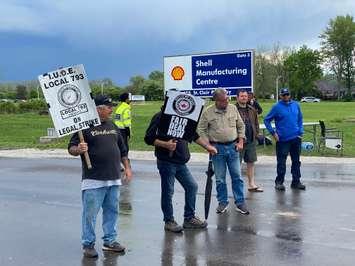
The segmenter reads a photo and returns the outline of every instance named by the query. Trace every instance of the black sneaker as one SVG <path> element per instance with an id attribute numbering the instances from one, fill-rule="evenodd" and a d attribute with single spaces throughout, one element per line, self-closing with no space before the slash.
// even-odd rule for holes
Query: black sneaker
<path id="1" fill-rule="evenodd" d="M 176 221 L 172 220 L 174 221 L 169 221 L 165 222 L 164 228 L 167 232 L 168 231 L 176 233 L 179 233 L 183 231 L 183 227 L 176 223 Z"/>
<path id="2" fill-rule="evenodd" d="M 275 185 L 275 189 L 281 191 L 285 191 L 285 186 L 284 185 L 280 183 L 276 183 Z"/>
<path id="3" fill-rule="evenodd" d="M 91 246 L 83 246 L 83 255 L 88 258 L 94 258 L 98 257 L 98 254 L 95 248 L 94 249 L 94 245 L 89 245 Z"/>
<path id="4" fill-rule="evenodd" d="M 124 252 L 125 251 L 125 247 L 123 246 L 119 243 L 115 241 L 116 242 L 113 242 L 109 244 L 104 243 L 102 249 L 104 251 L 120 252 Z"/>
<path id="5" fill-rule="evenodd" d="M 227 211 L 228 205 L 228 203 L 219 203 L 218 207 L 216 208 L 216 212 L 217 214 L 221 214 Z"/>
<path id="6" fill-rule="evenodd" d="M 183 228 L 186 229 L 205 229 L 207 226 L 207 222 L 205 221 L 200 220 L 198 217 L 195 216 L 189 219 L 185 219 L 183 224 Z"/>
<path id="7" fill-rule="evenodd" d="M 306 188 L 306 186 L 300 182 L 299 183 L 293 184 L 292 182 L 291 187 L 293 189 L 305 190 Z"/>
<path id="8" fill-rule="evenodd" d="M 241 205 L 237 205 L 236 210 L 237 211 L 244 215 L 249 215 L 250 212 L 248 211 L 245 205 L 246 204 L 239 204 Z"/>

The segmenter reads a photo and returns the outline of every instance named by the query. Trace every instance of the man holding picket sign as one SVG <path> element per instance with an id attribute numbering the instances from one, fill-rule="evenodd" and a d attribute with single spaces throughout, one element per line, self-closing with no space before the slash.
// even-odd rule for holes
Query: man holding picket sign
<path id="1" fill-rule="evenodd" d="M 125 166 L 125 180 L 130 181 L 132 173 L 127 155 L 127 149 L 117 126 L 110 120 L 113 104 L 111 99 L 103 95 L 97 96 L 93 102 L 90 93 L 90 89 L 83 65 L 71 66 L 73 67 L 64 68 L 38 76 L 58 137 L 74 133 L 68 145 L 68 150 L 71 155 L 76 156 L 80 155 L 82 160 L 82 185 L 81 183 L 83 209 L 82 214 L 82 243 L 84 256 L 97 258 L 98 254 L 94 247 L 95 243 L 95 225 L 98 212 L 102 207 L 103 213 L 103 250 L 117 252 L 124 252 L 125 248 L 116 241 L 117 231 L 119 185 L 121 185 L 120 160 Z"/>
<path id="2" fill-rule="evenodd" d="M 203 107 L 204 101 L 201 99 L 185 93 L 174 91 L 169 91 L 161 111 L 154 115 L 146 132 L 145 141 L 149 145 L 154 145 L 157 159 L 157 165 L 161 178 L 161 207 L 165 224 L 164 229 L 171 232 L 179 233 L 186 229 L 203 229 L 207 227 L 207 222 L 199 219 L 195 214 L 195 209 L 196 195 L 198 186 L 186 165 L 190 157 L 188 146 L 188 142 L 194 141 L 200 145 L 210 153 L 214 154 L 217 152 L 215 148 L 207 142 L 200 138 L 196 131 L 197 123 Z M 174 191 L 174 186 L 175 178 L 181 184 L 185 191 L 185 196 L 184 219 L 183 226 L 180 226 L 175 220 L 173 213 L 172 199 Z"/>
<path id="3" fill-rule="evenodd" d="M 119 186 L 121 185 L 120 172 L 120 160 L 123 164 L 125 169 L 125 181 L 130 181 L 132 174 L 127 155 L 127 149 L 121 136 L 119 130 L 110 119 L 113 105 L 111 99 L 103 95 L 95 97 L 95 102 L 99 116 L 101 121 L 101 125 L 90 128 L 83 131 L 85 143 L 80 143 L 77 132 L 73 135 L 69 143 L 68 148 L 69 153 L 74 156 L 81 155 L 88 151 L 92 164 L 92 169 L 87 169 L 83 160 L 82 175 L 83 180 L 81 185 L 83 206 L 82 221 L 82 242 L 84 255 L 88 257 L 96 257 L 97 253 L 94 248 L 95 240 L 95 227 L 96 217 L 101 207 L 103 211 L 103 228 L 104 234 L 103 239 L 104 243 L 102 249 L 105 251 L 124 252 L 125 247 L 120 244 L 116 241 L 117 231 Z"/>

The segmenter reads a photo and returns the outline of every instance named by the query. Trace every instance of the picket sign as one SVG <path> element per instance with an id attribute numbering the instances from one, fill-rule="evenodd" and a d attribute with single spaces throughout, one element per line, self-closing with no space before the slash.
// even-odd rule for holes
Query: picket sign
<path id="1" fill-rule="evenodd" d="M 82 64 L 61 68 L 38 76 L 38 79 L 49 109 L 50 114 L 54 125 L 57 137 L 61 137 L 78 132 L 80 141 L 81 143 L 85 142 L 81 131 L 92 126 L 96 126 L 101 124 L 99 116 L 97 112 L 96 107 L 91 95 L 91 91 L 86 73 Z M 89 156 L 87 152 L 85 152 L 84 156 L 88 169 L 92 168 Z"/>

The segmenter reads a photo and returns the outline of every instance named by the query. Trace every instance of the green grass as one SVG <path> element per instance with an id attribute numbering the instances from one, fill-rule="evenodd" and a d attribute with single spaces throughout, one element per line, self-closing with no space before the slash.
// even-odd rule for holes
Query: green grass
<path id="1" fill-rule="evenodd" d="M 27 148 L 31 147 L 44 149 L 49 148 L 66 148 L 69 137 L 62 138 L 50 144 L 39 144 L 39 137 L 46 135 L 46 128 L 53 127 L 52 122 L 49 116 L 42 116 L 31 113 L 19 114 L 0 115 L 1 122 L 0 127 L 0 149 Z M 304 117 L 304 121 L 309 122 L 321 120 L 325 121 L 327 127 L 334 127 L 338 128 L 344 132 L 344 155 L 350 157 L 355 157 L 355 138 L 352 137 L 355 135 L 355 102 L 322 102 L 320 103 L 302 103 L 301 105 Z M 143 140 L 145 131 L 153 115 L 160 110 L 162 102 L 147 102 L 140 104 L 135 104 L 132 106 L 133 126 L 133 136 L 130 143 L 130 150 L 152 150 L 152 147 L 145 144 Z M 270 147 L 258 147 L 259 154 L 274 154 L 274 146 Z M 261 102 L 263 109 L 263 114 L 260 118 L 260 122 L 270 109 L 273 103 L 269 102 Z M 190 146 L 192 152 L 203 151 L 198 145 L 194 144 Z M 312 141 L 310 133 L 305 133 L 304 141 Z M 309 155 L 319 155 L 316 151 L 306 154 Z M 325 155 L 335 155 L 335 152 L 329 151 Z"/>

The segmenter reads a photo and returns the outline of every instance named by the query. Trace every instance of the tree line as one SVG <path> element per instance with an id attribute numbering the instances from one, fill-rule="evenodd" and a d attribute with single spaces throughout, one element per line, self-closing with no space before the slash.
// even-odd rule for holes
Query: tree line
<path id="1" fill-rule="evenodd" d="M 279 44 L 275 44 L 271 49 L 260 47 L 256 49 L 255 56 L 254 90 L 258 98 L 268 98 L 276 93 L 275 86 L 290 88 L 294 97 L 298 99 L 304 96 L 320 96 L 320 92 L 316 85 L 316 81 L 323 80 L 330 81 L 334 81 L 338 90 L 337 98 L 353 99 L 354 95 L 354 77 L 355 71 L 354 67 L 355 49 L 355 23 L 352 16 L 348 15 L 345 16 L 339 16 L 330 20 L 324 31 L 319 35 L 321 46 L 319 50 L 314 50 L 304 45 L 298 48 L 283 47 Z M 145 95 L 146 100 L 162 100 L 163 96 L 164 84 L 163 72 L 157 70 L 150 73 L 147 78 L 140 75 L 131 77 L 127 86 L 117 86 L 111 79 L 107 78 L 99 80 L 90 81 L 90 86 L 94 95 L 102 93 L 108 94 L 112 98 L 117 101 L 121 93 L 128 92 L 135 94 Z M 4 84 L 0 84 L 0 99 L 11 99 L 23 100 L 43 97 L 38 81 L 28 81 L 20 84 L 12 83 Z M 339 91 L 345 87 L 345 93 L 342 95 Z"/>

